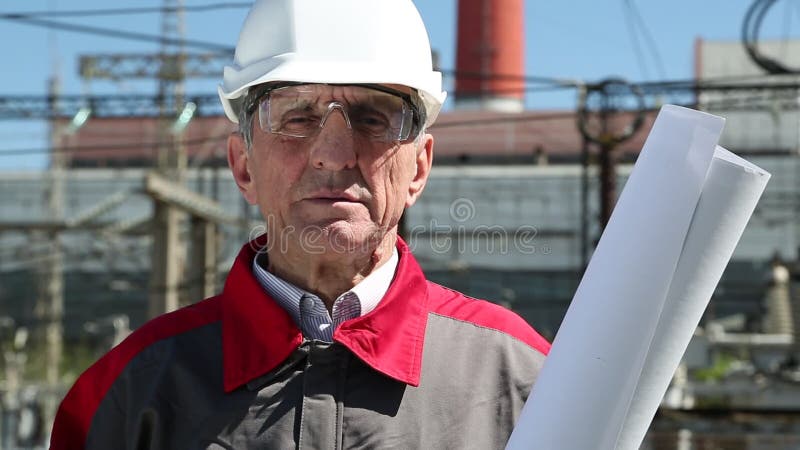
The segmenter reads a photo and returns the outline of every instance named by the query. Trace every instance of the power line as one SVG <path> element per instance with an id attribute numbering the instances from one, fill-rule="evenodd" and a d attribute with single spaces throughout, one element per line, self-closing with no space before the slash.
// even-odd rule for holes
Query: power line
<path id="1" fill-rule="evenodd" d="M 92 111 L 92 116 L 96 118 L 123 117 L 157 117 L 174 116 L 172 112 L 165 111 L 161 108 L 161 104 L 165 99 L 155 95 L 129 94 L 101 94 L 93 96 L 80 95 L 40 96 L 28 96 L 20 95 L 0 96 L 0 120 L 27 119 L 43 118 L 47 119 L 62 118 L 71 118 L 82 108 L 89 107 Z M 218 95 L 214 93 L 185 95 L 185 99 L 193 102 L 197 107 L 196 116 L 222 115 L 222 107 Z M 182 107 L 184 105 L 175 103 L 175 107 Z M 175 101 L 174 97 L 166 100 Z"/>
<path id="2" fill-rule="evenodd" d="M 0 149 L 0 157 L 7 156 L 14 156 L 46 153 L 44 154 L 69 152 L 73 152 L 77 154 L 98 152 L 102 152 L 112 150 L 135 149 L 146 148 L 152 149 L 161 147 L 165 145 L 175 145 L 176 141 L 168 141 L 142 142 L 128 142 L 120 144 L 85 146 L 67 146 L 50 148 L 46 147 L 21 149 Z M 179 141 L 177 143 L 184 145 L 196 145 L 211 142 L 221 142 L 227 139 L 229 134 Z"/>
<path id="3" fill-rule="evenodd" d="M 789 42 L 791 26 L 792 16 L 792 2 L 786 1 L 784 8 L 783 20 L 782 41 L 781 43 L 784 47 L 784 51 L 782 56 L 786 57 L 785 50 Z"/>
<path id="4" fill-rule="evenodd" d="M 575 118 L 575 111 L 569 110 L 570 111 L 530 116 L 509 116 L 493 118 L 489 119 L 485 118 L 468 119 L 464 120 L 441 123 L 436 123 L 428 129 L 434 131 L 439 129 L 463 126 L 477 125 L 496 124 L 520 122 L 527 122 L 551 120 L 569 118 Z"/>
<path id="5" fill-rule="evenodd" d="M 552 120 L 565 119 L 573 119 L 577 116 L 577 111 L 569 110 L 570 111 L 530 116 L 515 116 L 507 117 L 466 119 L 464 120 L 441 123 L 436 123 L 429 128 L 432 131 L 445 128 L 494 124 L 499 124 L 519 122 L 528 122 Z M 737 107 L 746 110 L 752 109 L 754 105 L 748 103 L 765 99 L 762 97 L 743 97 L 728 101 L 719 101 L 703 102 L 701 106 L 705 109 L 726 109 L 737 110 Z M 697 104 L 691 102 L 687 103 L 679 102 L 675 102 L 674 105 L 696 108 Z M 659 106 L 645 107 L 642 111 L 647 112 L 655 112 L 659 110 Z M 619 112 L 636 112 L 637 110 L 621 111 Z M 742 103 L 744 103 L 744 108 L 742 108 Z"/>
<path id="6" fill-rule="evenodd" d="M 759 51 L 758 46 L 759 37 L 761 26 L 768 10 L 773 6 L 776 0 L 754 0 L 752 4 L 746 13 L 742 26 L 742 41 L 746 51 L 754 63 L 769 73 L 774 74 L 797 74 L 800 70 L 796 67 L 791 67 L 778 60 L 765 56 Z"/>
<path id="7" fill-rule="evenodd" d="M 666 73 L 658 46 L 641 14 L 640 13 L 637 6 L 634 2 L 634 0 L 625 0 L 628 10 L 638 24 L 640 30 L 650 48 L 651 56 L 655 62 L 658 73 L 662 78 L 666 77 Z"/>
<path id="8" fill-rule="evenodd" d="M 214 43 L 201 41 L 184 39 L 176 39 L 155 35 L 92 26 L 73 24 L 55 21 L 22 16 L 18 16 L 10 17 L 0 16 L 0 19 L 5 20 L 23 23 L 30 25 L 59 30 L 130 40 L 149 42 L 170 45 L 182 45 L 182 46 L 199 48 L 233 54 L 234 48 Z"/>
<path id="9" fill-rule="evenodd" d="M 564 78 L 560 78 L 536 76 L 530 76 L 517 74 L 513 74 L 476 72 L 461 71 L 442 69 L 438 69 L 442 74 L 461 78 L 485 80 L 499 80 L 522 81 L 530 83 L 549 84 L 566 87 L 575 87 L 583 84 L 580 80 Z"/>
<path id="10" fill-rule="evenodd" d="M 646 60 L 637 35 L 635 26 L 630 9 L 630 1 L 624 0 L 623 3 L 623 13 L 626 22 L 626 26 L 633 48 L 636 60 L 640 70 L 645 78 L 650 78 Z"/>
<path id="11" fill-rule="evenodd" d="M 743 84 L 749 81 L 762 82 L 768 76 L 772 79 L 779 79 L 785 77 L 795 83 L 797 78 L 783 74 L 775 74 L 769 75 L 759 74 L 757 75 L 730 75 L 700 79 L 695 78 L 685 79 L 665 79 L 652 81 L 630 82 L 630 84 L 644 89 L 696 89 L 701 90 L 705 89 L 714 90 L 745 88 L 772 89 L 771 85 L 756 84 L 749 85 Z M 600 84 L 578 79 L 517 75 L 494 73 L 464 72 L 452 70 L 439 70 L 444 74 L 461 77 L 497 80 L 516 80 L 528 82 L 534 84 L 542 84 L 546 86 L 527 87 L 523 90 L 553 90 L 579 88 L 586 87 L 590 88 Z M 507 92 L 519 92 L 521 89 L 511 89 Z"/>
<path id="12" fill-rule="evenodd" d="M 139 8 L 126 8 L 104 9 L 80 10 L 46 11 L 10 12 L 0 13 L 0 18 L 7 19 L 11 19 L 41 17 L 81 17 L 102 16 L 143 14 L 176 12 L 178 8 L 174 7 L 141 7 Z M 181 10 L 187 12 L 203 12 L 222 9 L 231 9 L 248 8 L 252 6 L 252 2 L 227 2 L 202 5 L 182 6 Z"/>
<path id="13" fill-rule="evenodd" d="M 694 90 L 699 92 L 704 90 L 713 91 L 738 90 L 769 90 L 796 89 L 800 87 L 796 77 L 785 77 L 790 81 L 783 83 L 778 82 L 767 84 L 763 82 L 767 76 L 763 75 L 756 75 L 752 76 L 731 76 L 710 78 L 698 80 L 694 79 L 674 80 L 666 80 L 650 82 L 630 83 L 639 87 L 646 91 L 669 90 Z M 776 80 L 781 77 L 772 76 L 770 79 Z"/>

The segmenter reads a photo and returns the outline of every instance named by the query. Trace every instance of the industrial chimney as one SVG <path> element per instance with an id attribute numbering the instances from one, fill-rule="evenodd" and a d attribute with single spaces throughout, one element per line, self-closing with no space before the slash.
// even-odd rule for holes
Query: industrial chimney
<path id="1" fill-rule="evenodd" d="M 458 24 L 457 39 L 455 104 L 458 109 L 483 109 L 508 112 L 520 112 L 524 105 L 524 84 L 521 78 L 524 74 L 524 0 L 458 0 Z"/>

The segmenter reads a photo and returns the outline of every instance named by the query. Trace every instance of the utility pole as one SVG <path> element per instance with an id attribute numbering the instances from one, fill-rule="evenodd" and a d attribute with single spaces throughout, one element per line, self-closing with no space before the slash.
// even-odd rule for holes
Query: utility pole
<path id="1" fill-rule="evenodd" d="M 581 275 L 584 273 L 588 265 L 589 257 L 589 165 L 590 161 L 589 148 L 589 141 L 584 137 L 582 140 L 581 163 L 581 182 L 580 186 L 581 210 Z"/>
<path id="2" fill-rule="evenodd" d="M 179 289 L 185 257 L 185 249 L 181 244 L 179 235 L 182 220 L 185 215 L 168 203 L 154 200 L 152 259 L 152 271 L 148 312 L 150 318 L 179 308 Z M 176 49 L 168 44 L 162 44 L 161 55 L 161 69 L 158 80 L 161 115 L 162 119 L 159 125 L 159 142 L 163 143 L 158 150 L 157 161 L 157 171 L 164 176 L 179 183 L 183 183 L 186 164 L 185 146 L 175 139 L 170 127 L 170 117 L 175 117 L 183 102 L 183 56 L 184 52 L 182 46 Z M 162 36 L 171 38 L 184 39 L 183 13 L 183 0 L 164 0 L 165 9 L 162 16 Z M 172 54 L 175 58 L 166 58 Z"/>
<path id="3" fill-rule="evenodd" d="M 600 224 L 603 229 L 607 226 L 615 205 L 617 194 L 617 175 L 616 171 L 617 161 L 617 152 L 613 151 L 619 142 L 618 136 L 611 133 L 609 124 L 610 114 L 611 113 L 607 94 L 603 98 L 603 104 L 599 112 L 601 125 L 601 132 L 598 138 L 600 150 L 599 156 L 600 190 L 600 211 L 599 216 Z"/>
<path id="4" fill-rule="evenodd" d="M 184 127 L 176 127 L 175 119 L 181 111 L 186 112 L 189 104 L 185 102 L 184 81 L 187 77 L 219 77 L 219 65 L 230 60 L 232 53 L 187 54 L 182 45 L 164 44 L 158 54 L 111 54 L 81 56 L 80 61 L 80 73 L 83 79 L 158 79 L 157 114 L 161 121 L 159 125 L 159 145 L 156 149 L 154 174 L 173 182 L 175 188 L 184 185 L 187 165 L 187 148 L 181 134 Z M 216 285 L 217 227 L 197 217 L 192 217 L 190 238 L 192 242 L 193 254 L 190 263 L 187 289 L 181 289 L 186 275 L 186 245 L 180 240 L 186 214 L 173 204 L 153 196 L 154 213 L 152 223 L 152 272 L 147 314 L 151 317 L 177 309 L 188 294 L 197 299 L 213 295 Z M 184 34 L 183 0 L 164 0 L 165 11 L 162 16 L 162 35 L 172 42 L 182 42 Z M 218 98 L 204 97 L 200 101 L 207 107 L 218 106 Z M 144 105 L 147 111 L 153 111 L 152 105 Z M 193 102 L 192 108 L 198 108 Z"/>
<path id="5" fill-rule="evenodd" d="M 27 330 L 23 327 L 17 327 L 13 319 L 0 315 L 0 348 L 4 362 L 5 390 L 0 396 L 0 449 L 11 449 L 17 447 L 17 436 L 20 402 L 21 375 L 25 364 L 27 355 L 24 348 L 27 340 Z"/>
<path id="6" fill-rule="evenodd" d="M 617 156 L 614 150 L 619 144 L 631 138 L 642 126 L 645 116 L 644 98 L 639 88 L 619 79 L 608 79 L 594 85 L 587 85 L 586 90 L 582 92 L 578 117 L 578 128 L 585 140 L 597 144 L 600 148 L 599 160 L 600 168 L 600 212 L 598 217 L 602 230 L 607 225 L 616 202 L 616 175 Z M 612 126 L 615 116 L 627 112 L 635 113 L 631 123 L 620 130 Z M 629 108 L 624 103 L 632 97 L 636 103 Z"/>
<path id="7" fill-rule="evenodd" d="M 191 223 L 193 262 L 189 278 L 189 297 L 196 300 L 207 298 L 216 294 L 217 271 L 216 264 L 218 257 L 218 225 L 214 222 L 205 220 L 197 216 L 192 216 Z"/>
<path id="8" fill-rule="evenodd" d="M 46 238 L 49 243 L 49 256 L 44 266 L 42 289 L 35 310 L 38 319 L 44 328 L 44 334 L 46 370 L 45 377 L 46 383 L 51 392 L 57 390 L 60 379 L 59 370 L 62 358 L 63 346 L 63 327 L 62 323 L 64 310 L 63 255 L 60 231 L 54 229 Z M 52 152 L 48 177 L 48 207 L 49 221 L 56 223 L 63 220 L 64 190 L 66 163 L 66 152 Z M 58 96 L 60 92 L 60 81 L 56 75 L 49 82 L 49 97 L 51 101 L 51 109 L 55 112 L 58 108 Z M 63 126 L 55 114 L 50 123 L 50 137 L 51 147 L 55 148 L 60 136 L 63 132 Z M 45 399 L 44 412 L 45 420 L 50 421 L 54 418 L 57 405 L 57 397 L 49 394 Z"/>

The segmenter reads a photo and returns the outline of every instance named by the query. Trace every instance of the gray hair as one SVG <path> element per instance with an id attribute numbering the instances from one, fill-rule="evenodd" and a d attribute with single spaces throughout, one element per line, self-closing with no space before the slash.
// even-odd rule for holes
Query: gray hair
<path id="1" fill-rule="evenodd" d="M 248 154 L 252 148 L 253 137 L 252 139 L 254 117 L 256 113 L 258 99 L 260 98 L 264 91 L 263 89 L 259 89 L 249 88 L 242 101 L 238 114 L 239 133 L 242 135 Z"/>
<path id="2" fill-rule="evenodd" d="M 247 151 L 250 152 L 252 148 L 253 138 L 253 125 L 257 107 L 257 102 L 269 88 L 269 84 L 250 87 L 241 102 L 241 106 L 238 113 L 238 119 L 239 131 L 244 141 Z M 425 133 L 426 112 L 424 104 L 417 93 L 413 92 L 411 96 L 412 101 L 419 114 L 420 128 L 417 135 L 414 140 L 418 144 L 421 138 Z"/>

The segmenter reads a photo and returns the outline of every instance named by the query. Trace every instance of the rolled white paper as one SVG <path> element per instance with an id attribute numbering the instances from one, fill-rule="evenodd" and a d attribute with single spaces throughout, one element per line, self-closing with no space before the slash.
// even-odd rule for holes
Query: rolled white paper
<path id="1" fill-rule="evenodd" d="M 769 173 L 718 146 L 684 244 L 683 248 L 639 381 L 616 448 L 620 450 L 638 450 L 652 420 L 709 301 L 770 177 Z"/>
<path id="2" fill-rule="evenodd" d="M 724 122 L 723 118 L 667 104 L 660 112 L 557 334 L 549 355 L 507 445 L 506 449 L 579 450 L 612 450 L 616 445 L 686 237 Z"/>

